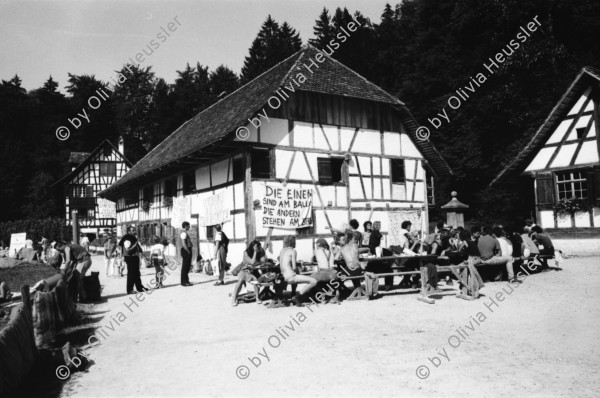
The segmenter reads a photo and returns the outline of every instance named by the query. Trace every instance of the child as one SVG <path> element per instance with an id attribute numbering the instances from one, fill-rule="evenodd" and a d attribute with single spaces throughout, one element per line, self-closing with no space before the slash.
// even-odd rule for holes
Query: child
<path id="1" fill-rule="evenodd" d="M 114 260 L 114 255 L 116 244 L 116 242 L 110 234 L 104 244 L 104 255 L 105 267 L 106 277 L 111 276 L 116 277 L 116 273 L 114 273 L 111 264 Z"/>
<path id="2" fill-rule="evenodd" d="M 116 246 L 113 256 L 114 256 L 113 261 L 113 274 L 115 277 L 119 274 L 119 277 L 123 277 L 123 268 L 124 270 L 123 261 L 123 254 L 122 247 L 120 246 Z"/>
<path id="3" fill-rule="evenodd" d="M 156 285 L 158 289 L 163 287 L 162 281 L 164 276 L 164 246 L 161 242 L 161 240 L 159 237 L 155 237 L 154 244 L 151 248 L 151 262 L 155 269 L 156 273 Z"/>

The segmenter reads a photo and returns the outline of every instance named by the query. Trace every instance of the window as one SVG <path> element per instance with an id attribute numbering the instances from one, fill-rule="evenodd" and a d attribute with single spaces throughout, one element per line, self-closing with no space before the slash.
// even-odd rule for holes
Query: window
<path id="1" fill-rule="evenodd" d="M 576 131 L 577 138 L 580 139 L 584 138 L 585 132 L 585 128 L 577 128 Z"/>
<path id="2" fill-rule="evenodd" d="M 151 203 L 153 203 L 154 199 L 153 188 L 153 186 L 148 186 L 143 189 L 143 201 Z"/>
<path id="3" fill-rule="evenodd" d="M 214 238 L 214 226 L 207 226 L 206 228 L 206 232 L 207 240 L 213 240 Z"/>
<path id="4" fill-rule="evenodd" d="M 392 183 L 406 183 L 405 170 L 405 164 L 404 159 L 392 159 L 390 167 L 391 167 L 391 175 Z"/>
<path id="5" fill-rule="evenodd" d="M 340 158 L 331 157 L 329 158 L 317 158 L 318 172 L 318 176 L 319 184 L 323 185 L 327 185 L 335 183 L 344 183 L 342 170 L 344 159 Z"/>
<path id="6" fill-rule="evenodd" d="M 271 157 L 270 150 L 266 149 L 254 149 L 251 153 L 251 178 L 258 178 L 271 179 Z"/>
<path id="7" fill-rule="evenodd" d="M 245 175 L 244 160 L 242 155 L 238 155 L 233 158 L 233 165 L 232 163 L 233 171 L 233 179 L 234 181 L 238 180 L 243 179 Z"/>
<path id="8" fill-rule="evenodd" d="M 116 176 L 116 163 L 100 163 L 100 176 L 103 177 L 112 177 Z"/>
<path id="9" fill-rule="evenodd" d="M 558 196 L 559 200 L 566 199 L 571 199 L 575 198 L 580 199 L 588 199 L 588 187 L 587 178 L 584 172 L 580 171 L 567 171 L 569 172 L 556 173 L 557 179 Z"/>
<path id="10" fill-rule="evenodd" d="M 70 196 L 73 198 L 80 198 L 93 197 L 93 188 L 92 186 L 80 185 L 73 185 L 71 188 L 71 192 Z"/>
<path id="11" fill-rule="evenodd" d="M 103 153 L 104 157 L 109 158 L 111 157 L 112 153 L 112 148 L 111 148 L 107 146 L 103 149 Z"/>
<path id="12" fill-rule="evenodd" d="M 137 204 L 139 198 L 138 195 L 138 191 L 134 191 L 127 194 L 124 199 L 125 199 L 125 205 L 127 206 Z"/>
<path id="13" fill-rule="evenodd" d="M 435 204 L 435 198 L 434 181 L 434 177 L 430 175 L 430 174 L 427 170 L 426 175 L 427 199 L 428 205 L 430 206 L 434 206 Z"/>
<path id="14" fill-rule="evenodd" d="M 91 197 L 75 197 L 70 200 L 70 210 L 77 210 L 78 217 L 83 218 L 95 218 L 95 198 Z"/>
<path id="15" fill-rule="evenodd" d="M 165 180 L 164 192 L 164 196 L 167 197 L 175 197 L 177 192 L 177 178 L 176 177 L 169 179 Z"/>
<path id="16" fill-rule="evenodd" d="M 187 172 L 183 174 L 183 191 L 184 195 L 187 195 L 193 192 L 196 188 L 195 174 L 195 170 L 192 170 Z"/>

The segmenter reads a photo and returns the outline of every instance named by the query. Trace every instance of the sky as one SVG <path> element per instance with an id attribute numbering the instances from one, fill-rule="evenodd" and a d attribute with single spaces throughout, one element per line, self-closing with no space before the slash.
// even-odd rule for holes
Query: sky
<path id="1" fill-rule="evenodd" d="M 140 62 L 141 66 L 151 66 L 156 75 L 172 84 L 178 70 L 183 70 L 188 62 L 193 66 L 198 62 L 212 70 L 223 64 L 239 74 L 245 57 L 262 24 L 269 14 L 280 24 L 286 21 L 299 32 L 304 44 L 313 36 L 313 27 L 324 6 L 332 13 L 338 7 L 347 7 L 352 14 L 356 9 L 377 24 L 387 1 L 383 0 L 181 0 L 144 1 L 124 0 L 113 1 L 99 0 L 0 0 L 0 79 L 7 80 L 17 74 L 22 80 L 22 86 L 29 90 L 41 87 L 50 75 L 57 81 L 62 92 L 67 84 L 68 73 L 93 75 L 106 82 L 116 77 L 115 71 L 139 53 L 154 40 L 154 51 Z M 170 34 L 157 37 L 163 28 Z"/>

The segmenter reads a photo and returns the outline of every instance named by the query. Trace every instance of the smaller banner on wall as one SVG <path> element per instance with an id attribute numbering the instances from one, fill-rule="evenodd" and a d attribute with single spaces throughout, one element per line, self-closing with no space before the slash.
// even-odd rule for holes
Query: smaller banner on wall
<path id="1" fill-rule="evenodd" d="M 191 213 L 190 198 L 186 196 L 183 197 L 174 197 L 173 200 L 171 220 L 171 226 L 177 228 L 181 228 L 183 221 L 191 222 Z"/>
<path id="2" fill-rule="evenodd" d="M 309 227 L 313 225 L 312 213 L 313 199 L 313 193 L 312 189 L 296 189 L 270 185 L 265 185 L 265 194 L 262 200 L 262 213 L 261 215 L 263 227 L 271 227 L 281 229 L 292 229 Z"/>
<path id="3" fill-rule="evenodd" d="M 412 225 L 411 228 L 411 233 L 417 233 L 420 238 L 422 234 L 422 212 L 419 210 L 409 211 L 390 211 L 388 214 L 389 220 L 388 245 L 398 245 L 400 242 L 400 231 L 402 222 L 406 221 L 410 221 Z"/>
<path id="4" fill-rule="evenodd" d="M 114 202 L 101 198 L 97 198 L 98 208 L 98 218 L 116 218 L 116 205 Z"/>
<path id="5" fill-rule="evenodd" d="M 16 257 L 19 250 L 25 246 L 26 238 L 26 234 L 25 232 L 23 233 L 17 233 L 11 234 L 10 246 L 9 251 L 9 256 L 12 257 Z"/>
<path id="6" fill-rule="evenodd" d="M 226 204 L 226 198 L 225 196 L 226 192 L 222 192 L 218 194 L 198 199 L 198 213 L 199 217 L 198 220 L 199 226 L 211 226 L 229 221 L 231 218 L 231 213 L 230 209 Z"/>

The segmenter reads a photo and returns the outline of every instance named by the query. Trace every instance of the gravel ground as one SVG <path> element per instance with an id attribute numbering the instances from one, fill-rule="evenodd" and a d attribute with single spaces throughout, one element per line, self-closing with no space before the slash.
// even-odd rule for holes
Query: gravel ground
<path id="1" fill-rule="evenodd" d="M 367 397 L 380 396 L 449 396 L 453 397 L 532 396 L 596 397 L 600 384 L 600 309 L 595 289 L 599 284 L 598 257 L 567 259 L 562 273 L 555 271 L 529 276 L 517 289 L 505 282 L 488 283 L 482 292 L 485 296 L 475 301 L 464 301 L 447 294 L 431 305 L 416 300 L 416 293 L 396 290 L 377 301 L 357 301 L 300 308 L 269 309 L 253 303 L 231 307 L 229 295 L 234 285 L 213 287 L 214 278 L 201 274 L 190 274 L 194 287 L 180 287 L 178 269 L 166 279 L 166 288 L 139 296 L 144 300 L 131 304 L 135 297 L 125 295 L 125 279 L 100 278 L 108 301 L 87 309 L 99 315 L 95 334 L 102 343 L 85 350 L 92 361 L 88 371 L 74 373 L 64 386 L 61 397 L 216 396 L 220 397 L 323 396 Z M 144 285 L 152 279 L 151 269 L 143 269 Z M 101 257 L 94 257 L 93 269 L 102 270 Z"/>

